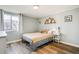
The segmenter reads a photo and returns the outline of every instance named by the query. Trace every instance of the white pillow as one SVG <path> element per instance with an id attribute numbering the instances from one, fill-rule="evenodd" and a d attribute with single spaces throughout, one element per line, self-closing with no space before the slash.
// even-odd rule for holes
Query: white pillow
<path id="1" fill-rule="evenodd" d="M 51 30 L 48 31 L 49 34 L 53 34 Z"/>
<path id="2" fill-rule="evenodd" d="M 55 29 L 51 29 L 53 30 L 49 30 L 48 33 L 50 34 L 59 35 L 59 31 Z"/>

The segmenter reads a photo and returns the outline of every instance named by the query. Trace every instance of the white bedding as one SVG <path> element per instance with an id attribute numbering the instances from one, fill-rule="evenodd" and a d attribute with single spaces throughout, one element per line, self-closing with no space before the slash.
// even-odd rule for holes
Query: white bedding
<path id="1" fill-rule="evenodd" d="M 31 39 L 36 37 L 42 34 L 40 33 L 27 33 L 22 35 L 24 36 L 22 37 L 26 37 L 25 36 Z"/>
<path id="2" fill-rule="evenodd" d="M 35 42 L 48 38 L 54 36 L 52 34 L 44 33 L 25 33 L 27 34 L 23 34 L 23 39 L 29 42 Z"/>

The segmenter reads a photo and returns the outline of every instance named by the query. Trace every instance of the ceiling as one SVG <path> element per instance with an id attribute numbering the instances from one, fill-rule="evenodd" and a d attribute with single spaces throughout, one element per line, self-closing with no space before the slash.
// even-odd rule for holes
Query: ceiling
<path id="1" fill-rule="evenodd" d="M 0 5 L 0 9 L 1 9 L 12 12 L 17 13 L 21 13 L 28 16 L 36 17 L 40 17 L 53 15 L 57 13 L 63 12 L 69 10 L 76 9 L 74 8 L 79 8 L 79 6 L 77 5 L 40 5 L 40 8 L 36 10 L 34 10 L 32 5 Z"/>

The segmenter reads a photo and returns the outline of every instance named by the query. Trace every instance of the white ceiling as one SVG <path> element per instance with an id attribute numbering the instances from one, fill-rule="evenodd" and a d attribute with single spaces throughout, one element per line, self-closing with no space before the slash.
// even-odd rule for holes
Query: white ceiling
<path id="1" fill-rule="evenodd" d="M 34 10 L 32 5 L 0 5 L 0 9 L 4 9 L 4 10 L 16 13 L 24 13 L 22 14 L 34 17 L 37 17 L 48 16 L 58 13 L 63 12 L 69 10 L 76 9 L 74 8 L 79 8 L 79 6 L 77 5 L 40 5 L 40 8 L 38 10 Z"/>

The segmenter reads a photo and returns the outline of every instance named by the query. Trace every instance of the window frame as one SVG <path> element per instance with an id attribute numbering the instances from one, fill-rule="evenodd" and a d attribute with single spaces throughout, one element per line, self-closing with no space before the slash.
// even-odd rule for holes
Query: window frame
<path id="1" fill-rule="evenodd" d="M 19 29 L 15 31 L 19 31 L 20 23 L 20 19 L 19 14 L 17 14 L 9 12 L 4 11 L 3 14 L 3 30 L 7 32 L 14 31 L 12 27 L 12 17 L 14 16 L 18 16 L 19 19 L 18 22 L 19 20 L 18 24 L 19 22 L 18 28 Z M 4 24 L 4 15 L 7 14 L 11 16 L 10 21 L 11 19 L 11 30 L 8 30 L 4 29 L 5 25 Z"/>

